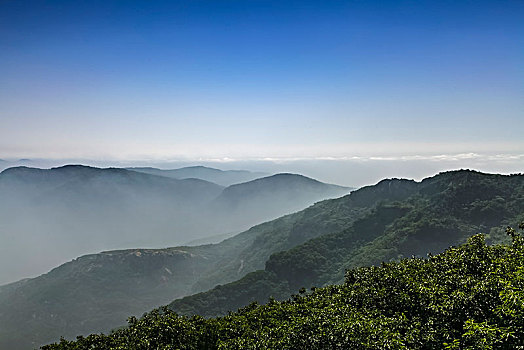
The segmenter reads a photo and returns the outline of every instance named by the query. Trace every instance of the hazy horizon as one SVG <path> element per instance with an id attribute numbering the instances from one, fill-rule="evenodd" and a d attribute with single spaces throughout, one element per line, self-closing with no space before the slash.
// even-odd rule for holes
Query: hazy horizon
<path id="1" fill-rule="evenodd" d="M 357 188 L 368 185 L 372 185 L 386 178 L 405 178 L 419 181 L 426 177 L 430 177 L 444 171 L 467 169 L 488 173 L 512 174 L 524 172 L 524 154 L 490 154 L 463 153 L 457 154 L 423 155 L 354 157 L 345 159 L 341 158 L 317 158 L 271 159 L 267 158 L 255 159 L 238 159 L 160 160 L 107 160 L 79 159 L 3 159 L 0 163 L 0 172 L 9 167 L 24 166 L 40 168 L 49 168 L 72 164 L 78 164 L 97 167 L 152 167 L 162 169 L 173 169 L 191 166 L 204 166 L 224 170 L 244 170 L 272 174 L 289 172 L 304 175 L 323 182 Z"/>
<path id="2" fill-rule="evenodd" d="M 437 169 L 479 166 L 481 170 L 513 171 L 517 165 L 506 166 L 496 155 L 518 163 L 524 153 L 524 98 L 523 2 L 510 0 L 463 2 L 407 1 L 207 1 L 147 2 L 135 1 L 71 2 L 59 0 L 49 3 L 25 0 L 0 4 L 0 86 L 0 158 L 83 159 L 130 164 L 134 161 L 198 163 L 259 162 L 273 159 L 277 164 L 297 160 L 324 160 L 429 159 L 429 163 L 421 163 L 413 177 L 431 174 Z M 439 156 L 452 158 L 461 154 L 476 160 L 435 166 Z M 372 182 L 355 180 L 354 186 Z M 394 171 L 384 176 L 396 176 Z"/>

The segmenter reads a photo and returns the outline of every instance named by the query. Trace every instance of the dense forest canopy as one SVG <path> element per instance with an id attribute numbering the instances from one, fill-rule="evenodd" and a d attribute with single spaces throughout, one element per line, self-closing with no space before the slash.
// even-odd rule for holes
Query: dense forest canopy
<path id="1" fill-rule="evenodd" d="M 157 309 L 138 319 L 130 317 L 128 327 L 117 330 L 108 335 L 95 334 L 72 341 L 62 339 L 60 343 L 44 346 L 42 350 L 93 349 L 313 349 L 517 349 L 524 347 L 524 238 L 513 229 L 508 227 L 507 232 L 513 243 L 488 246 L 483 235 L 474 235 L 463 245 L 447 249 L 444 253 L 426 258 L 409 258 L 376 266 L 348 270 L 343 284 L 308 290 L 303 289 L 284 302 L 271 300 L 265 305 L 252 304 L 226 316 L 207 319 L 197 316 L 190 317 L 180 316 L 167 308 Z"/>

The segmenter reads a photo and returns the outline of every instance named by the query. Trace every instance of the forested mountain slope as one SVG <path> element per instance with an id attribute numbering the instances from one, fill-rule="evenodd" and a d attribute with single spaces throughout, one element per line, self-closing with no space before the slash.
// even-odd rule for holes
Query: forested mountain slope
<path id="1" fill-rule="evenodd" d="M 473 236 L 467 243 L 426 259 L 418 258 L 404 259 L 399 262 L 384 263 L 379 267 L 354 268 L 346 272 L 344 284 L 314 289 L 309 293 L 304 289 L 285 302 L 271 300 L 264 306 L 252 304 L 225 317 L 208 319 L 197 316 L 189 318 L 178 316 L 168 309 L 156 310 L 139 319 L 130 319 L 129 326 L 107 335 L 93 335 L 71 342 L 63 340 L 58 344 L 47 345 L 42 350 L 123 349 L 180 349 L 184 350 L 211 349 L 319 349 L 518 349 L 524 346 L 524 250 L 524 239 L 511 229 L 507 230 L 513 241 L 508 245 L 487 246 L 482 235 Z"/>
<path id="2" fill-rule="evenodd" d="M 470 171 L 454 171 L 440 174 L 419 183 L 403 180 L 386 180 L 374 186 L 356 191 L 338 201 L 359 201 L 369 205 L 363 215 L 341 230 L 314 238 L 293 248 L 271 255 L 265 265 L 265 269 L 255 272 L 236 282 L 217 287 L 209 291 L 174 301 L 170 306 L 173 310 L 186 315 L 198 314 L 205 316 L 223 315 L 252 301 L 264 302 L 271 296 L 281 299 L 302 287 L 321 286 L 342 281 L 345 270 L 356 266 L 364 266 L 409 256 L 424 256 L 428 253 L 439 253 L 449 246 L 463 243 L 468 236 L 480 232 L 488 232 L 488 242 L 504 241 L 504 225 L 513 224 L 524 218 L 524 175 L 505 176 L 484 174 Z M 325 220 L 341 219 L 334 216 Z"/>
<path id="3" fill-rule="evenodd" d="M 274 221 L 257 226 L 235 237 L 218 244 L 193 247 L 181 247 L 162 249 L 127 249 L 83 256 L 59 267 L 42 276 L 6 286 L 0 288 L 0 348 L 27 349 L 52 340 L 62 335 L 71 336 L 110 329 L 124 324 L 128 315 L 139 315 L 161 304 L 166 304 L 176 298 L 209 289 L 218 284 L 234 281 L 249 272 L 263 267 L 265 262 L 272 253 L 302 243 L 310 237 L 331 231 L 332 224 L 317 224 L 318 229 L 303 237 L 293 237 L 293 226 L 299 221 L 308 227 L 309 213 L 322 212 L 322 202 L 306 213 L 293 214 Z M 308 196 L 310 201 L 322 195 L 326 196 L 348 192 L 345 188 L 324 184 L 296 175 L 276 176 L 282 186 L 288 183 L 291 190 L 300 195 L 297 199 L 303 206 Z M 252 201 L 257 202 L 263 192 L 269 190 L 273 182 L 269 179 L 254 191 L 250 190 L 252 184 L 238 185 L 242 193 L 234 197 L 236 201 L 247 203 L 252 193 Z M 115 168 L 116 172 L 139 178 L 158 178 L 168 183 L 180 181 Z M 103 169 L 70 167 L 83 173 L 87 172 L 100 173 Z M 218 224 L 203 213 L 199 213 L 201 219 L 209 225 Z M 61 182 L 70 178 L 58 179 L 42 170 L 48 181 Z M 281 188 L 275 198 L 291 192 Z M 227 216 L 217 214 L 216 206 L 214 216 L 227 221 Z M 273 207 L 283 209 L 276 201 Z M 233 215 L 242 215 L 241 209 Z M 310 182 L 314 183 L 314 189 L 310 189 Z M 20 329 L 19 324 L 27 325 Z M 175 216 L 170 218 L 176 223 Z M 269 195 L 263 201 L 271 199 Z M 245 214 L 252 210 L 247 208 Z"/>

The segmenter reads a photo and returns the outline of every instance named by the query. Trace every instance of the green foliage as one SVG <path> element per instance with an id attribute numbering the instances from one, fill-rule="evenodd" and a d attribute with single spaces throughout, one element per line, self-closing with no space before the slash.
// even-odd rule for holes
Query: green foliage
<path id="1" fill-rule="evenodd" d="M 224 285 L 219 285 L 207 292 L 194 295 L 187 299 L 185 298 L 173 302 L 170 307 L 178 310 L 179 313 L 190 314 L 194 309 L 206 310 L 206 316 L 219 316 L 227 314 L 229 310 L 236 309 L 253 302 L 261 300 L 266 300 L 271 297 L 281 299 L 285 299 L 291 294 L 291 290 L 288 284 L 278 278 L 272 273 L 265 271 L 255 271 L 247 275 L 243 278 L 235 282 Z"/>
<path id="2" fill-rule="evenodd" d="M 107 335 L 91 335 L 71 342 L 63 339 L 59 343 L 43 346 L 42 350 L 97 349 L 496 349 L 524 349 L 524 240 L 515 230 L 508 228 L 507 232 L 512 240 L 512 244 L 489 246 L 482 235 L 474 235 L 464 245 L 450 248 L 441 254 L 427 258 L 411 258 L 369 267 L 347 270 L 344 284 L 312 289 L 309 293 L 302 289 L 288 300 L 281 302 L 272 299 L 265 305 L 252 304 L 226 316 L 207 319 L 197 316 L 191 318 L 180 316 L 166 308 L 155 310 L 140 319 L 130 318 L 129 326 Z"/>
<path id="3" fill-rule="evenodd" d="M 384 261 L 392 261 L 403 257 L 418 256 L 425 257 L 429 253 L 438 254 L 450 246 L 463 244 L 469 236 L 479 232 L 489 232 L 488 241 L 492 243 L 504 243 L 510 241 L 504 230 L 505 225 L 512 224 L 524 218 L 524 176 L 515 175 L 511 176 L 491 175 L 468 171 L 457 171 L 440 174 L 419 183 L 405 180 L 385 180 L 374 186 L 365 187 L 341 199 L 323 202 L 300 213 L 303 217 L 295 222 L 289 238 L 299 236 L 298 232 L 317 232 L 321 233 L 294 247 L 285 247 L 277 229 L 270 235 L 259 236 L 255 243 L 268 240 L 282 243 L 271 246 L 282 247 L 281 252 L 275 252 L 266 259 L 265 271 L 275 275 L 280 282 L 275 282 L 276 289 L 268 290 L 272 285 L 264 285 L 264 296 L 271 295 L 280 300 L 283 286 L 289 286 L 288 294 L 302 287 L 320 286 L 343 282 L 345 270 L 360 266 L 377 265 Z M 250 286 L 236 289 L 231 285 L 222 285 L 222 292 L 215 290 L 173 301 L 169 306 L 183 315 L 199 314 L 208 317 L 217 315 L 216 310 L 234 310 L 241 306 L 238 300 L 255 300 L 262 304 L 266 299 L 255 297 L 261 294 L 253 280 L 249 284 L 240 280 L 237 286 Z M 325 234 L 326 222 L 343 222 L 347 223 L 332 227 L 335 231 Z M 257 255 L 259 250 L 266 251 L 263 245 L 252 244 L 251 254 Z M 490 214 L 480 215 L 482 208 L 489 208 Z"/>

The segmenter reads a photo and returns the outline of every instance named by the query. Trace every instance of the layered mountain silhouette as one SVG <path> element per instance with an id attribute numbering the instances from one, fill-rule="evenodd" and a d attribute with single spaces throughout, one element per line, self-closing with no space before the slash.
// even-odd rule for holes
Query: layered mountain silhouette
<path id="1" fill-rule="evenodd" d="M 79 334 L 103 331 L 125 324 L 125 318 L 133 314 L 137 316 L 151 308 L 192 293 L 198 293 L 172 302 L 169 306 L 181 314 L 221 315 L 253 301 L 264 303 L 271 296 L 282 300 L 302 287 L 320 286 L 342 281 L 346 268 L 368 265 L 414 255 L 425 256 L 428 252 L 437 253 L 452 245 L 462 243 L 471 233 L 486 232 L 491 243 L 505 240 L 504 227 L 524 219 L 524 175 L 505 176 L 484 174 L 470 171 L 454 171 L 440 174 L 420 182 L 396 179 L 384 180 L 374 186 L 365 187 L 341 198 L 320 202 L 302 211 L 261 224 L 218 244 L 162 249 L 128 249 L 84 256 L 61 266 L 42 276 L 0 287 L 0 348 L 25 349 L 56 340 L 62 335 L 71 338 Z M 215 199 L 229 196 L 227 190 Z M 259 186 L 256 180 L 248 186 Z"/>
<path id="2" fill-rule="evenodd" d="M 234 186 L 243 190 L 228 196 L 230 202 L 221 200 L 223 192 L 229 193 L 228 188 L 200 179 L 177 179 L 116 168 L 103 169 L 77 165 L 70 165 L 51 169 L 19 167 L 7 169 L 0 174 L 0 238 L 3 243 L 0 249 L 0 283 L 43 272 L 45 265 L 49 268 L 83 254 L 105 250 L 138 247 L 161 247 L 179 245 L 183 243 L 216 235 L 233 235 L 254 225 L 306 207 L 321 199 L 339 196 L 348 193 L 350 189 L 315 182 L 317 186 L 313 188 L 306 183 L 296 185 L 297 179 L 303 180 L 303 176 L 295 175 L 286 176 L 278 181 L 265 180 L 262 187 L 253 187 L 250 182 Z M 288 182 L 289 190 L 284 185 L 278 193 L 272 190 L 272 186 L 281 186 Z M 283 195 L 289 198 L 295 197 L 294 201 L 280 201 Z M 250 203 L 239 208 L 230 203 Z M 262 196 L 263 191 L 270 195 Z"/>
<path id="3" fill-rule="evenodd" d="M 277 174 L 274 175 L 227 187 L 221 193 L 211 204 L 212 211 L 228 217 L 228 226 L 225 231 L 233 231 L 235 227 L 243 227 L 247 229 L 253 222 L 260 223 L 282 215 L 281 206 L 289 213 L 305 209 L 304 203 L 330 198 L 338 197 L 349 192 L 347 188 L 334 185 L 329 185 L 301 175 L 291 174 Z M 264 220 L 260 221 L 261 216 Z"/>
<path id="4" fill-rule="evenodd" d="M 192 166 L 167 170 L 149 167 L 139 167 L 127 168 L 127 169 L 139 172 L 179 179 L 197 178 L 215 183 L 224 186 L 229 186 L 235 184 L 246 182 L 262 177 L 266 176 L 269 174 L 258 172 L 252 172 L 244 170 L 223 170 L 202 166 Z"/>

